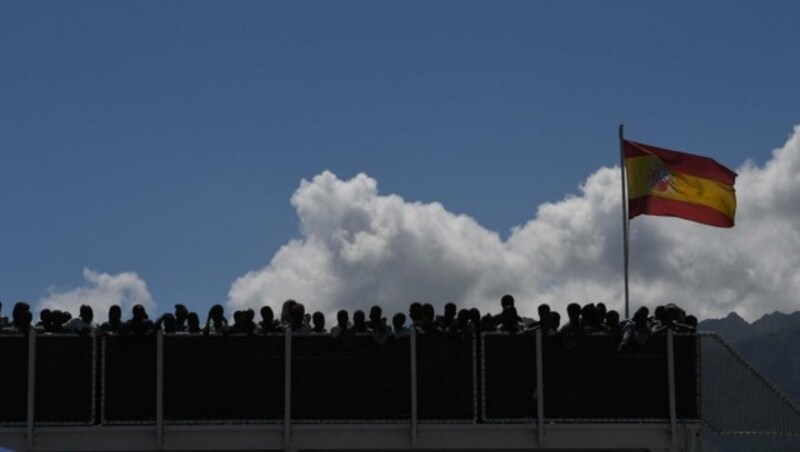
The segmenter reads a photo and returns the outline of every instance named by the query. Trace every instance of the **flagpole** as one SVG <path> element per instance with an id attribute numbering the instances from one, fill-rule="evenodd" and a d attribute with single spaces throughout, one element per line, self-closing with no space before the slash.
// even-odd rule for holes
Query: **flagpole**
<path id="1" fill-rule="evenodd" d="M 625 318 L 630 320 L 629 309 L 629 254 L 628 231 L 629 227 L 628 210 L 628 200 L 626 182 L 626 176 L 624 148 L 624 124 L 619 124 L 619 134 L 621 173 L 621 189 L 622 197 L 621 201 L 622 209 L 623 248 L 624 276 L 625 313 Z"/>

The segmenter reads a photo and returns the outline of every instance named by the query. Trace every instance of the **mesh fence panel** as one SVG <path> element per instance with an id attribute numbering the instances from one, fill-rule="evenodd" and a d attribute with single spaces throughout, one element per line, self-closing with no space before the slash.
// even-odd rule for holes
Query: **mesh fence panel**
<path id="1" fill-rule="evenodd" d="M 800 435 L 800 411 L 788 398 L 717 335 L 712 333 L 700 333 L 701 345 L 700 351 L 701 407 L 702 419 L 713 432 L 726 435 Z"/>

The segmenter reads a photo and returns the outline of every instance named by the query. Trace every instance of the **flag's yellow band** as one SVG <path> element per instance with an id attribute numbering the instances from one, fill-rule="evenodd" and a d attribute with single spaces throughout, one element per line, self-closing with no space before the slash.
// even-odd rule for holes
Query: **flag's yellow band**
<path id="1" fill-rule="evenodd" d="M 628 199 L 633 199 L 644 196 L 653 196 L 702 205 L 715 209 L 733 219 L 736 208 L 735 190 L 732 186 L 715 181 L 682 173 L 670 171 L 659 158 L 652 156 L 627 158 L 625 163 L 628 181 Z"/>

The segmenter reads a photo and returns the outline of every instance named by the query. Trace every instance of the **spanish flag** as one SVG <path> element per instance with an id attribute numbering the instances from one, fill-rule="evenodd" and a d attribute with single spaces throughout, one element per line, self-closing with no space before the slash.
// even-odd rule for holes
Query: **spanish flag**
<path id="1" fill-rule="evenodd" d="M 678 217 L 713 226 L 729 228 L 733 226 L 736 207 L 736 202 L 734 185 L 737 174 L 710 158 L 656 147 L 627 140 L 623 140 L 628 196 L 628 218 L 633 218 L 641 214 Z"/>

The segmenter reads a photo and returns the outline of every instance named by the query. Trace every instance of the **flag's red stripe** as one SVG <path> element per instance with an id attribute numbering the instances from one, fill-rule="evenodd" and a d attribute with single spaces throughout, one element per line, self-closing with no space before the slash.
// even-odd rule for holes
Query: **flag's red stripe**
<path id="1" fill-rule="evenodd" d="M 657 157 L 661 160 L 674 171 L 708 179 L 717 181 L 724 184 L 730 185 L 734 185 L 737 174 L 714 160 L 710 158 L 656 147 L 626 140 L 624 142 L 624 152 L 626 158 L 650 155 Z"/>
<path id="2" fill-rule="evenodd" d="M 678 217 L 713 226 L 731 228 L 734 224 L 733 219 L 719 211 L 707 206 L 681 201 L 654 196 L 645 196 L 629 200 L 629 218 L 633 218 L 642 214 Z"/>

